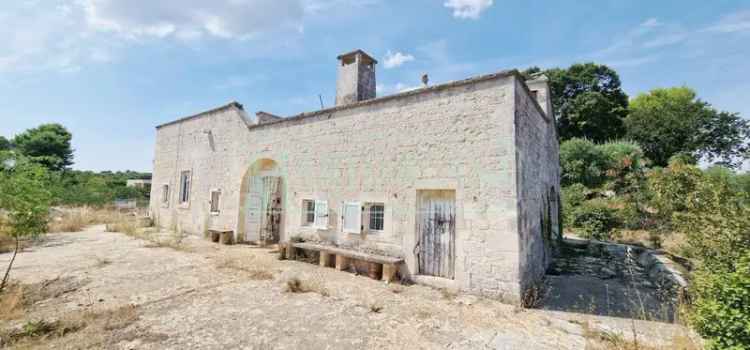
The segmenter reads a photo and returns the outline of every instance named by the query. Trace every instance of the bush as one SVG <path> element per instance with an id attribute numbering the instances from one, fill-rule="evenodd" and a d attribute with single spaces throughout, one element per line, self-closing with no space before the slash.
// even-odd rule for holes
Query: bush
<path id="1" fill-rule="evenodd" d="M 707 349 L 750 349 L 750 252 L 746 252 L 738 263 L 734 271 L 713 271 L 704 267 L 694 275 L 693 288 L 694 307 L 691 316 L 691 321 L 698 332 L 707 339 Z"/>
<path id="2" fill-rule="evenodd" d="M 599 240 L 608 240 L 612 231 L 618 224 L 616 216 L 616 210 L 608 207 L 604 202 L 596 200 L 592 200 L 583 203 L 582 205 L 572 210 L 571 217 L 571 225 L 576 228 L 586 238 L 591 238 Z"/>
<path id="3" fill-rule="evenodd" d="M 572 212 L 584 202 L 586 201 L 591 193 L 591 190 L 579 183 L 576 183 L 562 188 L 562 193 L 563 220 L 566 225 L 572 225 Z"/>
<path id="4" fill-rule="evenodd" d="M 562 171 L 561 181 L 563 186 L 579 183 L 591 188 L 597 187 L 603 183 L 605 179 L 605 171 L 607 160 L 601 149 L 594 143 L 586 139 L 573 138 L 564 142 L 560 145 L 560 159 Z"/>

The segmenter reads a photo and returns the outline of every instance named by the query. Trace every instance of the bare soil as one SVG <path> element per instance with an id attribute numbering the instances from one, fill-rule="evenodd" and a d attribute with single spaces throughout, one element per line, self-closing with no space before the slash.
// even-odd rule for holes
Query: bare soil
<path id="1" fill-rule="evenodd" d="M 601 348 L 601 334 L 624 339 L 635 338 L 641 344 L 673 349 L 675 339 L 684 339 L 687 330 L 678 325 L 558 311 L 526 310 L 492 300 L 443 292 L 424 286 L 391 284 L 298 261 L 279 261 L 274 251 L 245 245 L 223 246 L 195 237 L 187 237 L 178 244 L 159 244 L 118 233 L 105 232 L 104 226 L 94 226 L 82 232 L 49 235 L 47 239 L 19 254 L 11 278 L 24 286 L 36 286 L 37 292 L 51 288 L 43 297 L 35 298 L 21 314 L 8 320 L 0 320 L 0 330 L 19 330 L 29 321 L 79 320 L 70 331 L 12 345 L 19 348 L 188 349 L 521 349 L 568 349 Z M 0 253 L 0 266 L 5 266 L 11 257 Z"/>

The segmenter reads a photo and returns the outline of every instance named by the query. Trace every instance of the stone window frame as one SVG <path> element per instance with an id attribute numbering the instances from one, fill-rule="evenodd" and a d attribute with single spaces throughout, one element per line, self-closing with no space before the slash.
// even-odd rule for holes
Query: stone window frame
<path id="1" fill-rule="evenodd" d="M 221 210 L 220 208 L 222 191 L 218 188 L 214 188 L 209 191 L 209 209 L 210 215 L 211 215 L 215 216 L 220 214 Z M 214 194 L 218 195 L 216 199 L 214 199 Z"/>

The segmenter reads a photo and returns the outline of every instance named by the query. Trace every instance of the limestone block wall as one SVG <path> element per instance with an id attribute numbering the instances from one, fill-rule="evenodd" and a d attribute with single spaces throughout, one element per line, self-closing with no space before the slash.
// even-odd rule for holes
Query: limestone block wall
<path id="1" fill-rule="evenodd" d="M 521 280 L 521 289 L 524 290 L 540 280 L 551 260 L 551 248 L 559 234 L 559 194 L 560 186 L 559 147 L 554 120 L 545 114 L 523 83 L 517 80 L 515 98 L 516 152 L 518 167 L 518 190 L 520 261 L 519 267 Z M 538 95 L 543 105 L 550 106 L 545 95 Z"/>
<path id="2" fill-rule="evenodd" d="M 246 165 L 239 161 L 243 155 L 242 149 L 246 143 L 247 127 L 243 111 L 236 105 L 230 105 L 213 112 L 207 113 L 202 116 L 163 126 L 157 129 L 150 207 L 151 215 L 159 226 L 173 229 L 192 234 L 202 234 L 209 228 L 235 230 L 238 207 L 232 199 L 239 197 L 239 184 L 241 176 L 236 175 L 246 170 Z M 190 201 L 185 204 L 179 203 L 179 191 L 180 173 L 186 170 L 191 171 Z M 211 189 L 221 189 L 220 212 L 216 215 L 212 215 L 209 210 L 210 194 Z M 167 203 L 162 202 L 163 184 L 169 185 L 169 199 Z"/>
<path id="3" fill-rule="evenodd" d="M 456 199 L 456 234 L 455 279 L 442 282 L 446 285 L 478 294 L 518 301 L 522 288 L 520 282 L 527 274 L 544 269 L 545 261 L 518 254 L 539 251 L 537 242 L 524 243 L 534 226 L 519 219 L 519 211 L 538 213 L 538 200 L 527 206 L 518 206 L 517 191 L 532 185 L 520 185 L 516 167 L 528 164 L 519 160 L 517 133 L 521 132 L 539 141 L 547 135 L 537 130 L 526 132 L 515 105 L 519 99 L 519 76 L 514 73 L 503 73 L 463 82 L 433 87 L 294 117 L 259 125 L 247 123 L 240 108 L 232 106 L 201 116 L 157 128 L 151 210 L 160 226 L 178 228 L 188 233 L 200 234 L 210 227 L 235 230 L 241 239 L 244 232 L 243 216 L 246 190 L 242 185 L 251 165 L 263 160 L 272 160 L 277 166 L 276 173 L 282 177 L 283 224 L 282 241 L 297 235 L 359 248 L 382 251 L 403 256 L 407 262 L 401 273 L 411 277 L 418 272 L 414 251 L 416 240 L 417 195 L 420 190 L 454 190 Z M 378 234 L 345 234 L 340 227 L 341 203 L 347 201 L 376 202 L 385 204 L 385 228 Z M 302 225 L 302 204 L 305 199 L 329 201 L 329 224 L 327 229 L 316 229 Z M 192 170 L 191 200 L 188 205 L 177 204 L 180 170 Z M 215 216 L 208 214 L 211 189 L 221 189 L 221 212 Z M 171 184 L 170 204 L 160 203 L 162 183 Z M 526 236 L 519 236 L 520 224 L 528 225 Z M 533 190 L 526 190 L 526 197 L 534 199 Z M 528 119 L 540 117 L 532 113 Z M 537 128 L 535 121 L 528 127 Z"/>

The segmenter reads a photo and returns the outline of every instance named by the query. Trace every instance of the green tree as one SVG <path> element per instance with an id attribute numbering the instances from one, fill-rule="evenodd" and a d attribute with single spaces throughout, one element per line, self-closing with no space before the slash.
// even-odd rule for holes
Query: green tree
<path id="1" fill-rule="evenodd" d="M 602 142 L 621 138 L 625 132 L 623 121 L 627 114 L 628 98 L 622 89 L 619 75 L 612 69 L 606 66 L 593 63 L 573 64 L 567 69 L 554 68 L 544 71 L 550 80 L 553 107 L 556 117 L 561 141 L 576 137 L 589 139 L 596 142 Z M 523 73 L 528 74 L 538 72 L 538 68 L 533 67 Z"/>
<path id="2" fill-rule="evenodd" d="M 48 182 L 48 174 L 45 168 L 41 166 L 20 158 L 15 166 L 0 172 L 0 208 L 6 212 L 1 226 L 2 233 L 11 237 L 15 240 L 15 249 L 0 285 L 0 292 L 5 287 L 18 252 L 20 239 L 24 237 L 34 237 L 42 234 L 46 231 L 48 219 L 51 196 L 47 188 Z"/>
<path id="3" fill-rule="evenodd" d="M 29 129 L 18 135 L 12 140 L 16 150 L 33 161 L 44 166 L 51 171 L 59 171 L 67 168 L 73 164 L 73 150 L 71 146 L 72 135 L 66 128 L 59 124 L 43 124 L 36 128 Z"/>
<path id="4" fill-rule="evenodd" d="M 0 136 L 0 151 L 2 151 L 9 150 L 11 147 L 11 145 L 10 141 L 6 138 L 2 136 Z"/>
<path id="5" fill-rule="evenodd" d="M 735 113 L 721 112 L 714 109 L 707 103 L 698 99 L 695 92 L 687 87 L 673 87 L 675 88 L 655 89 L 648 93 L 639 95 L 630 102 L 630 112 L 625 121 L 627 137 L 637 142 L 642 146 L 647 157 L 659 166 L 666 166 L 671 157 L 681 155 L 689 157 L 695 162 L 702 158 L 712 161 L 717 160 L 724 164 L 735 166 L 746 156 L 749 148 L 748 141 L 750 137 L 750 124 Z"/>

